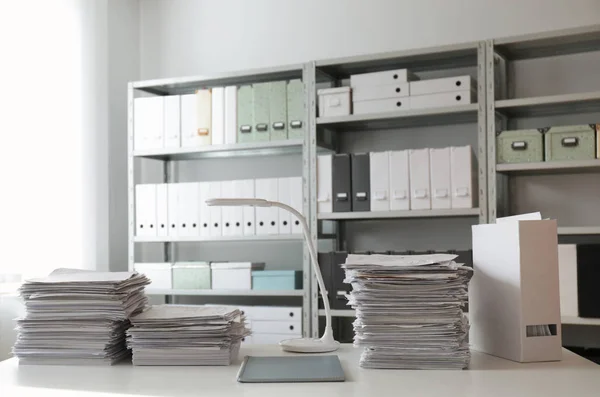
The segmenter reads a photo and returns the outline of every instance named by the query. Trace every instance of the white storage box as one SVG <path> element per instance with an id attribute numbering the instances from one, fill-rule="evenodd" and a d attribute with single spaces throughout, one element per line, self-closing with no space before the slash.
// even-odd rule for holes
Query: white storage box
<path id="1" fill-rule="evenodd" d="M 337 87 L 339 88 L 318 89 L 319 117 L 324 117 L 343 116 L 351 114 L 351 91 L 350 87 Z"/>
<path id="2" fill-rule="evenodd" d="M 354 102 L 353 106 L 354 114 L 369 114 L 374 113 L 389 112 L 401 110 L 406 110 L 410 108 L 410 97 L 404 97 L 402 98 L 396 98 L 377 100 L 373 100 Z"/>
<path id="3" fill-rule="evenodd" d="M 254 320 L 252 323 L 252 332 L 259 334 L 283 334 L 296 335 L 302 333 L 301 322 L 299 318 L 298 321 L 268 321 Z"/>
<path id="4" fill-rule="evenodd" d="M 478 169 L 477 160 L 471 146 L 467 145 L 468 146 L 450 147 L 450 181 L 452 193 L 451 204 L 451 208 L 475 208 L 478 203 Z"/>
<path id="5" fill-rule="evenodd" d="M 262 334 L 258 333 L 252 335 L 253 344 L 278 344 L 280 341 L 290 339 L 302 338 L 301 333 L 295 334 L 289 335 L 291 334 Z"/>
<path id="6" fill-rule="evenodd" d="M 430 178 L 430 156 L 429 149 L 420 149 L 414 150 L 412 149 L 408 151 L 409 153 L 409 176 L 410 193 L 410 210 L 427 210 L 431 209 Z"/>
<path id="7" fill-rule="evenodd" d="M 472 90 L 474 87 L 474 80 L 469 76 L 460 76 L 456 77 L 452 77 L 409 82 L 411 95 L 415 96 L 433 94 L 445 92 L 451 92 L 465 90 Z"/>
<path id="8" fill-rule="evenodd" d="M 361 101 L 372 100 L 406 97 L 409 96 L 409 83 L 398 83 L 396 84 L 377 86 L 360 86 L 352 88 L 352 98 L 354 103 Z"/>
<path id="9" fill-rule="evenodd" d="M 557 228 L 555 220 L 520 220 L 525 219 L 541 219 L 539 213 L 534 216 L 499 218 L 496 224 L 476 225 L 472 226 L 474 275 L 469 288 L 469 316 L 471 324 L 470 342 L 476 350 L 519 362 L 555 361 L 561 359 L 561 324 L 557 243 Z"/>
<path id="10" fill-rule="evenodd" d="M 254 321 L 282 321 L 286 320 L 288 321 L 292 320 L 301 321 L 302 317 L 302 307 L 287 307 L 265 306 L 244 306 L 243 310 L 247 318 L 251 320 L 254 324 Z"/>
<path id="11" fill-rule="evenodd" d="M 252 270 L 259 270 L 264 269 L 264 263 L 236 262 L 231 262 L 227 263 L 211 263 L 211 273 L 212 289 L 217 290 L 231 289 L 242 290 L 250 290 L 252 286 Z"/>
<path id="12" fill-rule="evenodd" d="M 415 75 L 411 73 L 406 69 L 396 69 L 398 70 L 393 70 L 369 73 L 350 75 L 350 87 L 387 85 L 391 84 L 402 83 L 418 79 Z"/>
<path id="13" fill-rule="evenodd" d="M 466 105 L 474 102 L 475 94 L 473 91 L 467 90 L 462 90 L 460 91 L 450 92 L 434 94 L 413 96 L 410 97 L 410 109 L 420 109 Z"/>
<path id="14" fill-rule="evenodd" d="M 172 289 L 172 267 L 171 263 L 136 263 L 134 266 L 134 270 L 145 275 L 152 281 L 147 287 L 149 289 Z"/>

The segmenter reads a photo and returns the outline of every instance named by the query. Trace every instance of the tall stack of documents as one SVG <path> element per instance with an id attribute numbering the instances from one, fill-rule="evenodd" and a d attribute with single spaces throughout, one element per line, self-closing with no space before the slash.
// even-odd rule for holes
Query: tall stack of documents
<path id="1" fill-rule="evenodd" d="M 473 269 L 453 262 L 457 255 L 441 254 L 406 256 L 382 255 L 349 255 L 343 267 L 346 271 L 345 283 L 351 283 L 353 288 L 348 303 L 355 308 L 357 318 L 354 324 L 355 336 L 355 345 L 364 348 L 360 361 L 361 366 L 367 368 L 411 369 L 462 369 L 468 366 L 470 358 L 468 343 L 468 320 L 462 311 L 468 299 L 468 285 Z"/>
<path id="2" fill-rule="evenodd" d="M 150 283 L 144 275 L 131 272 L 98 272 L 69 269 L 58 269 L 45 278 L 33 279 L 25 282 L 20 289 L 20 293 L 25 302 L 26 316 L 18 320 L 18 338 L 12 352 L 19 358 L 21 364 L 58 364 L 62 365 L 111 364 L 129 356 L 125 341 L 125 331 L 130 325 L 128 318 L 142 311 L 147 303 L 147 298 L 144 294 L 144 286 Z"/>
<path id="3" fill-rule="evenodd" d="M 195 306 L 157 305 L 131 318 L 132 327 L 127 332 L 128 347 L 133 351 L 133 365 L 229 365 L 238 356 L 241 340 L 250 334 L 241 311 L 237 308 L 217 306 Z"/>

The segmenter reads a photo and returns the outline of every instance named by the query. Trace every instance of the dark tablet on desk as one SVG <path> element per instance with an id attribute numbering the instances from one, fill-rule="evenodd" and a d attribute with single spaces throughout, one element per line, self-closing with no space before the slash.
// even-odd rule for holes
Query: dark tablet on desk
<path id="1" fill-rule="evenodd" d="M 300 356 L 266 357 L 246 356 L 239 370 L 237 380 L 242 383 L 284 383 L 307 382 L 341 382 L 345 381 L 344 373 L 337 355 L 298 355 Z"/>

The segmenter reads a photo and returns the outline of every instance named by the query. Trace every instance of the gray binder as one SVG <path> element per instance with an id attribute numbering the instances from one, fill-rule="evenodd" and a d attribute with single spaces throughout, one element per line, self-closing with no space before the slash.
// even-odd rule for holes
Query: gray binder
<path id="1" fill-rule="evenodd" d="M 370 211 L 370 157 L 368 153 L 363 153 L 359 154 L 353 154 L 351 159 L 352 169 L 352 211 Z"/>
<path id="2" fill-rule="evenodd" d="M 332 183 L 333 205 L 333 212 L 348 212 L 352 211 L 352 200 L 351 196 L 352 192 L 351 185 L 351 159 L 349 154 L 336 154 L 332 156 Z"/>
<path id="3" fill-rule="evenodd" d="M 237 380 L 242 383 L 286 383 L 309 382 L 341 382 L 345 381 L 345 377 L 341 364 L 337 355 L 305 355 L 301 356 L 267 357 L 260 357 L 246 356 L 239 370 Z"/>

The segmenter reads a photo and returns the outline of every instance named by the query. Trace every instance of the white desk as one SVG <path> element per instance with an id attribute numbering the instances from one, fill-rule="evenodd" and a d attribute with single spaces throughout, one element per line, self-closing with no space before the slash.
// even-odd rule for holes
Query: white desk
<path id="1" fill-rule="evenodd" d="M 358 365 L 360 350 L 344 344 L 338 353 L 348 381 L 341 383 L 263 384 L 240 384 L 235 381 L 239 365 L 224 367 L 137 367 L 124 363 L 112 367 L 32 366 L 20 366 L 15 358 L 0 363 L 0 396 L 97 396 L 101 395 L 152 396 L 164 396 L 275 397 L 321 397 L 338 396 L 343 397 L 426 396 L 520 397 L 542 396 L 547 397 L 600 397 L 600 367 L 564 349 L 563 362 L 520 364 L 476 352 L 472 354 L 471 369 L 462 371 L 409 371 L 361 369 Z M 283 355 L 277 346 L 254 346 L 242 349 L 241 355 Z"/>

